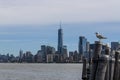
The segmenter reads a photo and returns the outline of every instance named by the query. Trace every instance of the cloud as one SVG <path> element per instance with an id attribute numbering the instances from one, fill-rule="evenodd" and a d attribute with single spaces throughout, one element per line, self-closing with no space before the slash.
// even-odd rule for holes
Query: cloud
<path id="1" fill-rule="evenodd" d="M 66 23 L 69 22 L 69 23 L 73 22 L 110 22 L 115 21 L 113 22 L 120 21 L 120 15 L 119 17 L 120 12 L 119 10 L 120 4 L 119 6 L 120 1 L 118 0 L 103 0 L 99 1 L 93 0 L 75 0 L 77 1 L 71 0 L 35 0 L 0 0 L 0 24 L 41 24 L 58 23 L 60 19 L 61 20 Z"/>
<path id="2" fill-rule="evenodd" d="M 19 40 L 17 40 L 0 40 L 0 42 L 15 42 Z"/>

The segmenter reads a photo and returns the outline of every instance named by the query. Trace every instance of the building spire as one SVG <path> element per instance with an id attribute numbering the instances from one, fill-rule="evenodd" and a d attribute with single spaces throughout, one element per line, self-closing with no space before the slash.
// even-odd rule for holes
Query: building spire
<path id="1" fill-rule="evenodd" d="M 60 29 L 62 29 L 61 23 L 62 24 L 60 20 Z"/>

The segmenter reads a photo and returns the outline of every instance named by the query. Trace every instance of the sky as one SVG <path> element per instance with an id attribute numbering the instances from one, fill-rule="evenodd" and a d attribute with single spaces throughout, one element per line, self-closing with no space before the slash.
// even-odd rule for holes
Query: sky
<path id="1" fill-rule="evenodd" d="M 45 44 L 46 45 L 55 46 L 53 47 L 57 48 L 57 37 L 58 39 L 57 32 L 59 28 L 60 22 L 61 21 L 62 22 L 62 26 L 64 35 L 63 34 L 64 40 L 64 45 L 68 45 L 68 50 L 71 51 L 78 50 L 78 44 L 79 36 L 85 36 L 90 43 L 94 43 L 94 41 L 98 40 L 95 36 L 94 32 L 99 32 L 108 38 L 107 40 L 103 40 L 104 43 L 109 43 L 112 41 L 120 41 L 119 34 L 120 36 L 120 9 L 119 11 L 120 5 L 120 0 L 0 0 L 0 54 L 5 54 L 9 53 L 11 54 L 18 55 L 21 48 L 24 52 L 29 51 L 30 51 L 34 54 L 36 54 L 38 50 L 39 50 L 41 45 Z"/>

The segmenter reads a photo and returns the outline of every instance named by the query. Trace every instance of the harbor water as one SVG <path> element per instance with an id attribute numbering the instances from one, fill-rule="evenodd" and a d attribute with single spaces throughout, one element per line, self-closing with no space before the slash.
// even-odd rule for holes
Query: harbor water
<path id="1" fill-rule="evenodd" d="M 24 64 L 12 63 L 14 64 L 8 63 L 0 63 L 0 80 L 81 80 L 82 70 L 82 64 L 26 64 L 28 63 Z"/>

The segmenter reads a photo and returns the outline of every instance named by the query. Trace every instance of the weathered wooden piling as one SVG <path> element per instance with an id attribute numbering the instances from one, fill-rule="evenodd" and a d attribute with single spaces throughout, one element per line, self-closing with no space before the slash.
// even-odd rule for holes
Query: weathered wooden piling
<path id="1" fill-rule="evenodd" d="M 109 60 L 109 55 L 105 54 L 106 55 L 103 55 L 100 57 L 98 61 L 98 65 L 96 75 L 95 80 L 105 80 L 105 77 L 106 73 Z M 108 77 L 107 75 L 106 77 Z"/>
<path id="2" fill-rule="evenodd" d="M 87 64 L 87 59 L 84 58 L 83 69 L 82 79 L 85 80 L 120 80 L 120 51 L 116 51 L 115 54 L 115 58 L 112 54 L 110 57 L 110 46 L 109 48 L 106 44 L 105 51 L 102 51 L 106 53 L 105 54 L 101 54 L 102 48 L 102 43 L 99 41 L 95 41 L 94 51 L 93 55 L 92 62 L 89 61 L 89 66 L 87 66 L 88 62 Z"/>
<path id="3" fill-rule="evenodd" d="M 113 80 L 114 70 L 115 62 L 115 58 L 111 56 L 109 62 L 109 80 Z"/>
<path id="4" fill-rule="evenodd" d="M 109 65 L 110 53 L 110 49 L 108 45 L 106 45 L 105 54 L 106 55 L 108 55 L 107 65 L 107 69 L 105 75 L 105 79 L 103 80 L 109 80 L 109 73 L 110 75 L 109 69 Z"/>
<path id="5" fill-rule="evenodd" d="M 88 79 L 87 72 L 87 59 L 85 58 L 83 58 L 83 65 L 82 78 L 83 80 L 87 80 Z"/>
<path id="6" fill-rule="evenodd" d="M 119 80 L 120 78 L 120 55 L 119 57 Z"/>
<path id="7" fill-rule="evenodd" d="M 120 68 L 119 64 L 119 60 L 120 52 L 116 51 L 115 54 L 115 62 L 114 71 L 113 80 L 120 80 L 119 77 L 119 73 L 120 75 L 119 70 L 119 66 Z"/>
<path id="8" fill-rule="evenodd" d="M 98 65 L 98 60 L 101 53 L 102 47 L 102 43 L 99 41 L 95 41 L 94 52 L 93 56 L 92 63 L 91 71 L 90 80 L 96 80 L 95 78 L 97 71 L 96 73 Z"/>

